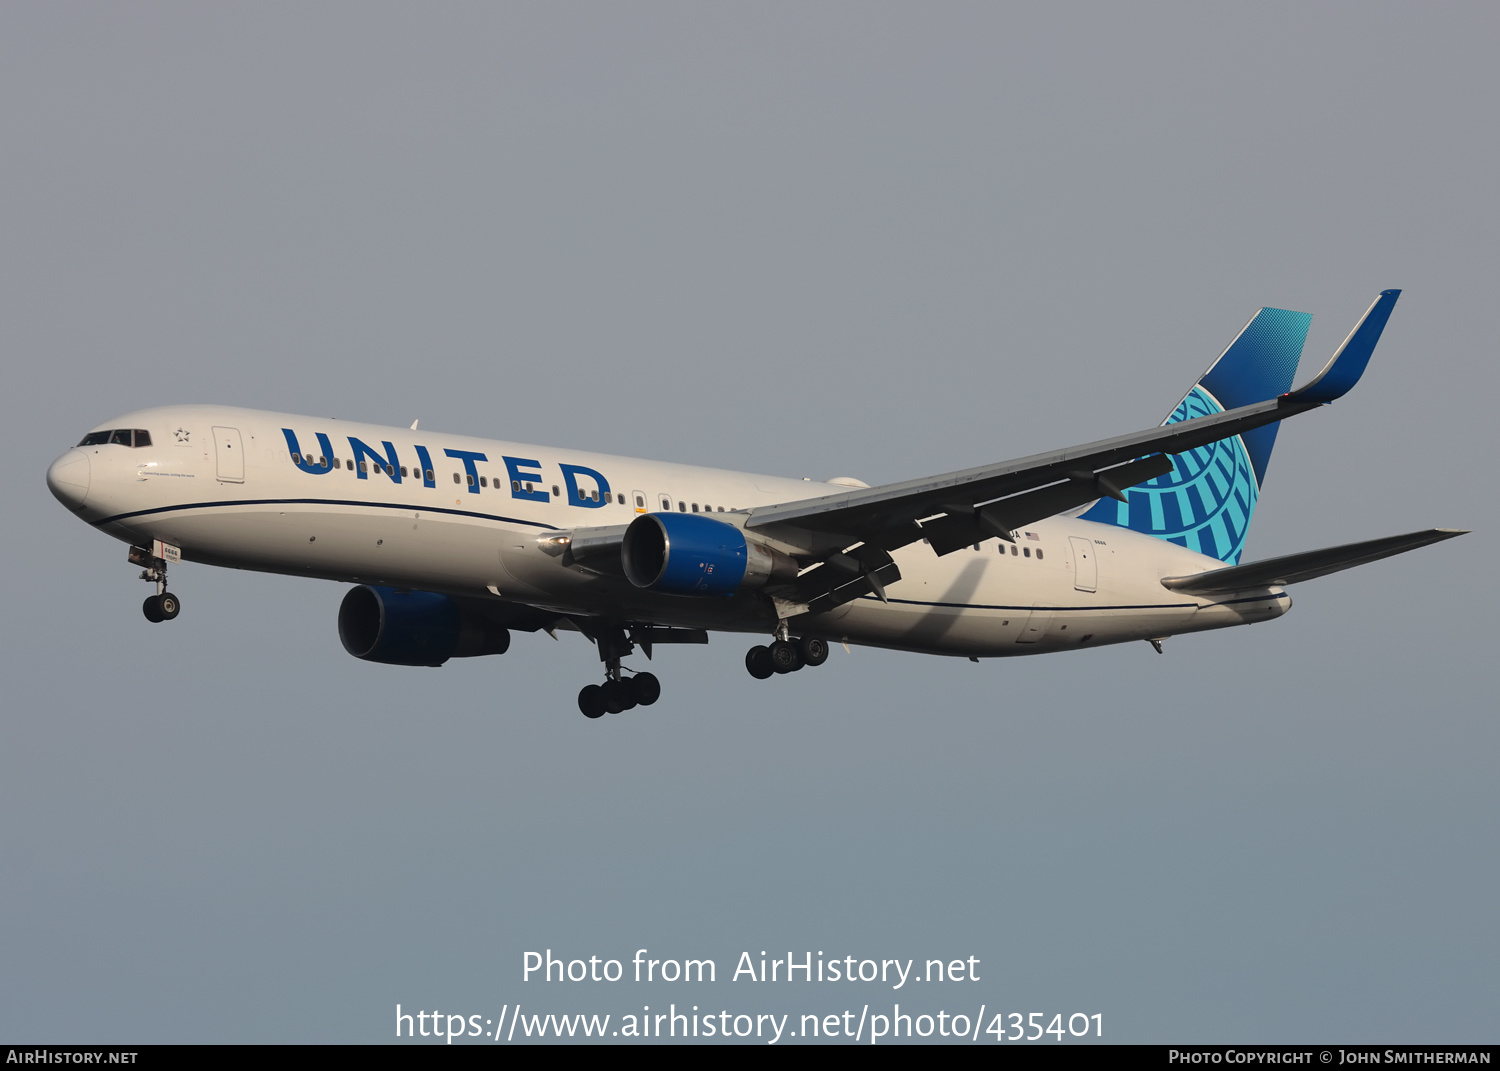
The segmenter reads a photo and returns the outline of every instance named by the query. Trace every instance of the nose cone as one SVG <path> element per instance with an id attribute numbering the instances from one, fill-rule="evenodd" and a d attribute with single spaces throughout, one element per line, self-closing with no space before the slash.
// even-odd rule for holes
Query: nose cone
<path id="1" fill-rule="evenodd" d="M 90 488 L 91 467 L 88 455 L 79 449 L 71 449 L 55 460 L 49 468 L 47 475 L 47 484 L 53 495 L 69 509 L 77 510 L 83 507 Z"/>

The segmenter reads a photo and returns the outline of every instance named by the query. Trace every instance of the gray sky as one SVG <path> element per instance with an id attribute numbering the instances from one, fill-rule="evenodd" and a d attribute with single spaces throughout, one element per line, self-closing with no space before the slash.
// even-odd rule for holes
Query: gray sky
<path id="1" fill-rule="evenodd" d="M 0 1039 L 12 1041 L 383 1041 L 395 1009 L 639 1012 L 641 1005 L 823 1013 L 900 999 L 905 1010 L 1098 1012 L 1112 1041 L 1493 1041 L 1500 994 L 1491 563 L 1497 143 L 1493 5 L 133 4 L 0 7 L 0 328 L 10 417 L 0 432 L 13 580 L 0 656 L 7 693 L 0 760 Z M 1153 424 L 1262 304 L 1315 312 L 1301 379 L 1324 361 L 1378 290 L 1405 289 L 1366 379 L 1348 399 L 1283 428 L 1246 559 L 1439 525 L 1478 534 L 1294 589 L 1295 611 L 1274 625 L 1075 654 L 980 663 L 857 649 L 814 671 L 757 683 L 742 670 L 743 638 L 658 653 L 665 698 L 649 710 L 587 723 L 573 704 L 598 662 L 579 637 L 519 636 L 508 655 L 429 670 L 367 665 L 343 654 L 334 628 L 339 586 L 184 565 L 173 571 L 184 617 L 151 627 L 123 547 L 72 519 L 45 491 L 46 464 L 90 426 L 141 405 L 202 401 L 280 409 L 795 475 L 891 481 L 1097 438 Z M 893 993 L 880 985 L 767 987 L 726 980 L 740 951 L 979 960 L 981 981 Z M 522 983 L 522 953 L 547 948 L 569 956 L 713 956 L 724 980 L 698 987 Z"/>

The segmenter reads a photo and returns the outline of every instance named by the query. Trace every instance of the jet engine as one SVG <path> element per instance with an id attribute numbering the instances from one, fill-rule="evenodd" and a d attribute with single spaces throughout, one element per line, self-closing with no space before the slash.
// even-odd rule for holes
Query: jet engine
<path id="1" fill-rule="evenodd" d="M 439 666 L 451 658 L 503 653 L 509 648 L 510 632 L 449 596 L 432 592 L 399 590 L 389 587 L 362 585 L 349 590 L 342 602 L 338 614 L 339 637 L 346 651 L 357 658 L 393 665 Z"/>
<path id="2" fill-rule="evenodd" d="M 793 580 L 799 571 L 796 562 L 784 553 L 745 538 L 741 529 L 704 515 L 657 513 L 638 516 L 626 529 L 621 546 L 621 560 L 626 577 L 638 588 L 677 595 L 722 596 L 740 590 L 761 587 L 772 581 L 783 582 Z"/>

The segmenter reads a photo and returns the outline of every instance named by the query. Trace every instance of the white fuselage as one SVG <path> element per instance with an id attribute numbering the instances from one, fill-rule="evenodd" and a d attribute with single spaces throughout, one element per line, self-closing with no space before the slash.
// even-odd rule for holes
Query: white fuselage
<path id="1" fill-rule="evenodd" d="M 548 535 L 577 528 L 627 524 L 640 513 L 708 511 L 728 523 L 743 524 L 742 510 L 829 494 L 828 484 L 338 420 L 216 406 L 175 406 L 132 412 L 100 426 L 149 430 L 152 446 L 104 444 L 73 448 L 53 463 L 48 484 L 82 519 L 131 544 L 149 547 L 155 539 L 180 548 L 184 559 L 229 567 L 513 601 L 569 614 L 767 635 L 778 623 L 771 601 L 751 590 L 727 597 L 675 596 L 642 591 L 625 580 L 569 565 L 542 547 Z M 1156 538 L 1068 516 L 1030 524 L 1012 545 L 993 539 L 939 558 L 922 542 L 894 552 L 903 579 L 889 586 L 887 603 L 871 595 L 793 622 L 793 630 L 838 641 L 973 658 L 1018 655 L 1151 638 L 1266 620 L 1285 613 L 1291 600 L 1277 587 L 1212 598 L 1169 592 L 1159 580 L 1219 568 L 1224 563 Z"/>

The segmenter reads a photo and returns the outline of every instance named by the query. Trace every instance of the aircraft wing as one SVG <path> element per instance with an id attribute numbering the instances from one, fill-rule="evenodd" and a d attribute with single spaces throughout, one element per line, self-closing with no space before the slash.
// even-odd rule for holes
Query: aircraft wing
<path id="1" fill-rule="evenodd" d="M 1162 585 L 1170 590 L 1194 594 L 1216 594 L 1285 585 L 1326 575 L 1465 534 L 1466 530 L 1433 529 L 1284 556 L 1259 562 L 1213 570 L 1187 576 L 1163 578 Z"/>
<path id="2" fill-rule="evenodd" d="M 782 529 L 799 528 L 834 536 L 832 542 L 868 541 L 891 550 L 931 534 L 915 522 L 941 515 L 969 520 L 973 538 L 953 538 L 951 550 L 993 535 L 1008 538 L 1014 529 L 1163 474 L 1172 468 L 1163 455 L 1180 453 L 1317 407 L 1320 403 L 1300 402 L 1288 395 L 1241 408 L 1049 453 L 915 480 L 749 510 L 746 528 L 777 536 Z"/>
<path id="3" fill-rule="evenodd" d="M 887 552 L 926 537 L 940 555 L 992 536 L 1011 540 L 1015 529 L 1108 495 L 1119 498 L 1121 490 L 1171 471 L 1167 455 L 1182 453 L 1319 407 L 1345 394 L 1361 376 L 1400 292 L 1388 289 L 1380 294 L 1327 365 L 1303 388 L 1275 398 L 1226 411 L 1047 453 L 874 488 L 847 490 L 816 498 L 750 509 L 744 528 L 787 542 L 815 555 L 835 554 L 856 543 Z"/>

